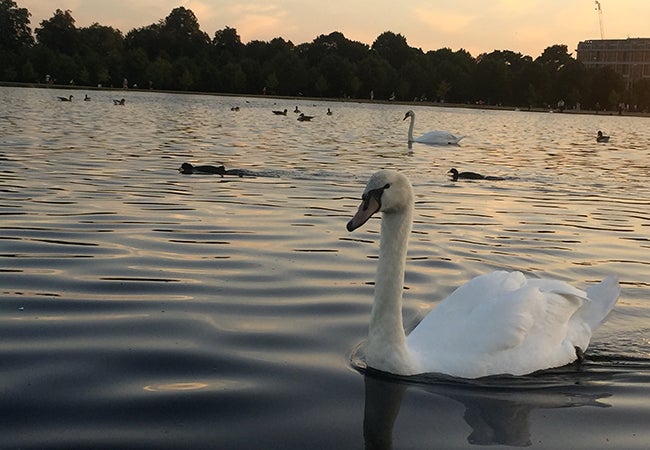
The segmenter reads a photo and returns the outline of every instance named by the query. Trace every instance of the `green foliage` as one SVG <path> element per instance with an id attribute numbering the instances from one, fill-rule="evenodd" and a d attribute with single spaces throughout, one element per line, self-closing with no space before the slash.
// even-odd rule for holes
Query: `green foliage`
<path id="1" fill-rule="evenodd" d="M 50 49 L 69 55 L 73 55 L 77 49 L 80 39 L 78 31 L 74 24 L 76 23 L 69 10 L 64 11 L 57 9 L 51 19 L 42 21 L 39 27 L 35 31 L 38 43 Z"/>
<path id="2" fill-rule="evenodd" d="M 447 48 L 426 52 L 409 46 L 405 36 L 389 31 L 380 34 L 371 45 L 349 40 L 340 31 L 318 36 L 311 42 L 297 45 L 278 37 L 267 42 L 255 40 L 244 44 L 234 28 L 229 27 L 216 31 L 212 39 L 202 30 L 194 13 L 183 7 L 174 8 L 167 17 L 155 23 L 131 30 L 124 36 L 120 30 L 95 23 L 85 28 L 77 28 L 71 12 L 57 9 L 51 18 L 43 21 L 35 30 L 36 41 L 32 36 L 28 10 L 17 6 L 13 0 L 0 0 L 0 81 L 50 82 L 121 87 L 123 79 L 127 78 L 131 87 L 245 94 L 303 95 L 308 96 L 440 101 L 459 103 L 481 103 L 528 107 L 550 107 L 562 99 L 569 108 L 579 103 L 584 108 L 615 109 L 619 102 L 627 102 L 641 110 L 650 108 L 650 80 L 643 80 L 626 87 L 621 75 L 610 68 L 589 70 L 571 56 L 566 45 L 551 45 L 536 59 L 510 51 L 495 51 L 474 57 L 465 50 L 453 51 Z"/>
<path id="3" fill-rule="evenodd" d="M 24 47 L 30 47 L 34 42 L 31 31 L 29 26 L 30 22 L 29 18 L 31 14 L 24 8 L 18 8 L 16 4 L 13 0 L 0 0 L 0 50 L 7 50 L 16 51 Z"/>

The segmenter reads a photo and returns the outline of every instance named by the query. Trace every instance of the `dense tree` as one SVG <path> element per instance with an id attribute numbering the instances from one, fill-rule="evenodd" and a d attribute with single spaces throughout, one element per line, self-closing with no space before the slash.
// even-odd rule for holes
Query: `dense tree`
<path id="1" fill-rule="evenodd" d="M 611 67 L 608 66 L 592 71 L 591 82 L 591 94 L 589 107 L 601 109 L 615 109 L 619 102 L 623 101 L 624 83 L 621 75 L 616 73 Z"/>
<path id="2" fill-rule="evenodd" d="M 509 80 L 511 75 L 510 62 L 507 58 L 507 53 L 500 51 L 495 51 L 488 54 L 479 55 L 477 59 L 477 65 L 475 73 L 475 94 L 477 99 L 488 104 L 500 104 L 509 103 L 510 99 L 510 85 Z"/>
<path id="3" fill-rule="evenodd" d="M 435 51 L 431 51 L 426 54 L 429 66 L 434 75 L 435 93 L 433 99 L 441 101 L 465 102 L 473 97 L 473 88 L 472 79 L 476 64 L 475 60 L 466 50 L 461 50 L 454 52 L 447 48 L 443 48 Z"/>
<path id="4" fill-rule="evenodd" d="M 576 85 L 576 81 L 572 76 L 577 71 L 576 62 L 570 54 L 566 45 L 553 45 L 545 49 L 535 62 L 540 69 L 542 78 L 538 80 L 539 88 L 540 100 L 550 105 L 554 105 L 559 101 L 564 101 L 573 104 L 578 100 L 572 98 L 579 89 Z"/>
<path id="5" fill-rule="evenodd" d="M 388 31 L 379 35 L 373 43 L 371 48 L 378 53 L 377 54 L 383 58 L 395 69 L 399 70 L 407 61 L 411 52 L 411 48 L 408 46 L 406 38 L 400 34 L 396 34 L 392 32 Z"/>
<path id="6" fill-rule="evenodd" d="M 633 84 L 631 91 L 630 102 L 632 108 L 638 110 L 650 110 L 650 79 L 642 79 Z"/>
<path id="7" fill-rule="evenodd" d="M 127 50 L 140 49 L 144 50 L 149 60 L 154 60 L 160 53 L 166 53 L 165 49 L 160 46 L 160 24 L 150 24 L 152 25 L 133 29 L 126 34 L 125 39 L 125 47 Z"/>
<path id="8" fill-rule="evenodd" d="M 227 27 L 225 29 L 217 30 L 212 41 L 212 45 L 216 50 L 219 57 L 225 61 L 229 61 L 233 59 L 238 59 L 243 55 L 244 46 L 239 35 L 237 33 L 236 29 Z"/>
<path id="9" fill-rule="evenodd" d="M 79 40 L 74 18 L 69 10 L 64 11 L 57 9 L 51 19 L 43 20 L 40 25 L 35 31 L 38 43 L 52 50 L 60 52 L 68 55 L 72 55 L 76 52 Z"/>
<path id="10" fill-rule="evenodd" d="M 195 56 L 203 52 L 207 49 L 210 42 L 209 36 L 201 30 L 197 19 L 193 12 L 183 7 L 178 7 L 171 11 L 171 12 L 161 24 L 159 36 L 160 41 L 158 45 L 163 47 L 172 58 Z"/>
<path id="11" fill-rule="evenodd" d="M 34 42 L 31 31 L 29 18 L 31 14 L 26 8 L 18 8 L 16 3 L 12 0 L 0 0 L 0 51 L 5 50 L 17 50 L 21 48 L 31 46 Z"/>
<path id="12" fill-rule="evenodd" d="M 252 94 L 267 94 L 435 101 L 462 103 L 481 102 L 514 106 L 554 107 L 562 100 L 567 108 L 579 104 L 586 108 L 616 108 L 621 101 L 645 110 L 650 107 L 650 80 L 641 80 L 626 84 L 622 76 L 610 68 L 588 69 L 570 54 L 566 45 L 549 45 L 537 59 L 508 50 L 485 53 L 475 58 L 465 50 L 453 51 L 447 48 L 426 52 L 409 46 L 403 35 L 388 31 L 380 34 L 370 46 L 347 38 L 339 31 L 317 36 L 312 42 L 296 45 L 280 37 L 267 41 L 242 42 L 235 28 L 227 27 L 216 31 L 212 39 L 202 31 L 194 12 L 184 7 L 174 8 L 168 16 L 153 24 L 130 30 L 125 36 L 118 30 L 95 23 L 85 28 L 77 28 L 71 12 L 57 9 L 51 18 L 41 22 L 33 39 L 29 25 L 30 13 L 12 0 L 0 0 L 0 81 L 49 82 L 120 87 L 127 77 L 130 87 Z"/>
<path id="13" fill-rule="evenodd" d="M 29 58 L 29 52 L 34 42 L 29 25 L 30 12 L 24 8 L 18 8 L 16 4 L 11 0 L 0 0 L 0 62 L 0 79 L 11 81 L 22 80 L 20 79 L 34 81 L 37 77 L 33 65 Z"/>
<path id="14" fill-rule="evenodd" d="M 122 74 L 122 70 L 124 55 L 124 38 L 121 32 L 111 27 L 104 26 L 94 23 L 89 27 L 79 29 L 79 38 L 80 43 L 79 50 L 82 56 L 84 63 L 84 72 L 83 76 L 77 75 L 75 79 L 77 83 L 96 85 L 103 85 L 110 86 L 113 80 L 117 81 Z"/>
<path id="15" fill-rule="evenodd" d="M 360 82 L 360 96 L 366 98 L 371 97 L 379 99 L 386 99 L 390 97 L 395 90 L 397 82 L 397 72 L 386 60 L 382 58 L 375 52 L 371 51 L 368 56 L 359 62 L 357 71 Z"/>

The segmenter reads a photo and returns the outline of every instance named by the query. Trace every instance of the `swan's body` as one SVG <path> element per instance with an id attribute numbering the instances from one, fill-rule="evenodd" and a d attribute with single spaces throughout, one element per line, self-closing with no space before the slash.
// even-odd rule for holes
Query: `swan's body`
<path id="1" fill-rule="evenodd" d="M 407 177 L 394 171 L 381 170 L 370 178 L 357 213 L 347 226 L 349 232 L 360 227 L 377 211 L 382 211 L 381 238 L 375 286 L 375 295 L 365 353 L 368 366 L 384 371 L 402 375 L 425 373 L 442 373 L 457 377 L 472 378 L 501 374 L 522 375 L 571 363 L 578 359 L 587 348 L 593 331 L 605 318 L 616 302 L 620 288 L 615 277 L 610 277 L 584 291 L 575 288 L 562 281 L 543 279 L 528 279 L 520 272 L 499 271 L 476 277 L 457 289 L 426 316 L 407 338 L 402 325 L 402 290 L 408 237 L 411 230 L 413 203 L 413 192 Z"/>
<path id="2" fill-rule="evenodd" d="M 405 115 L 403 121 L 410 117 L 410 123 L 408 133 L 408 140 L 409 144 L 414 142 L 432 145 L 457 145 L 464 136 L 457 136 L 447 131 L 431 131 L 424 134 L 417 138 L 413 138 L 413 131 L 415 119 L 415 113 L 410 109 Z"/>

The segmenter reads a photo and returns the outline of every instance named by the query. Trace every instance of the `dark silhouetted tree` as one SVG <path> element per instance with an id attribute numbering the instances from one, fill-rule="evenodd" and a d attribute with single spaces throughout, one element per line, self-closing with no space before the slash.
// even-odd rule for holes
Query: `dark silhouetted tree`
<path id="1" fill-rule="evenodd" d="M 195 56 L 207 50 L 210 40 L 208 35 L 200 30 L 200 27 L 197 19 L 193 12 L 183 7 L 179 7 L 172 10 L 162 23 L 160 29 L 160 37 L 161 41 L 159 44 L 166 48 L 167 53 L 173 58 L 184 56 Z"/>
<path id="2" fill-rule="evenodd" d="M 392 32 L 388 31 L 379 35 L 373 43 L 371 48 L 376 51 L 378 55 L 385 59 L 394 69 L 399 69 L 408 61 L 411 49 L 408 45 L 405 37 L 400 34 L 396 34 Z"/>
<path id="3" fill-rule="evenodd" d="M 18 8 L 16 3 L 11 0 L 0 0 L 0 50 L 8 50 L 15 51 L 24 47 L 30 47 L 34 42 L 31 31 L 29 18 L 31 15 L 26 8 Z"/>
<path id="4" fill-rule="evenodd" d="M 78 48 L 79 39 L 77 30 L 75 26 L 75 21 L 69 10 L 64 11 L 57 9 L 51 18 L 41 22 L 40 27 L 36 28 L 35 32 L 38 43 L 52 50 L 60 52 L 67 55 L 74 55 Z"/>
<path id="5" fill-rule="evenodd" d="M 245 46 L 242 44 L 241 39 L 235 28 L 226 27 L 225 29 L 217 30 L 212 41 L 212 44 L 217 52 L 218 58 L 225 61 L 230 61 L 234 59 L 239 59 L 242 55 Z"/>

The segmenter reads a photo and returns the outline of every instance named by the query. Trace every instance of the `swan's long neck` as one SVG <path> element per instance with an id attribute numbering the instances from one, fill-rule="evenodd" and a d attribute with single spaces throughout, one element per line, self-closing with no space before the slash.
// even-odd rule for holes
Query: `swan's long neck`
<path id="1" fill-rule="evenodd" d="M 414 116 L 410 116 L 410 123 L 408 131 L 408 142 L 410 143 L 414 141 L 413 137 L 414 121 Z"/>
<path id="2" fill-rule="evenodd" d="M 378 264 L 375 282 L 375 298 L 370 321 L 369 336 L 366 351 L 366 357 L 369 364 L 373 367 L 395 373 L 403 373 L 405 367 L 411 367 L 411 361 L 406 346 L 406 338 L 402 318 L 402 295 L 408 238 L 411 230 L 412 216 L 412 205 L 397 213 L 383 213 L 381 225 L 381 235 Z"/>

